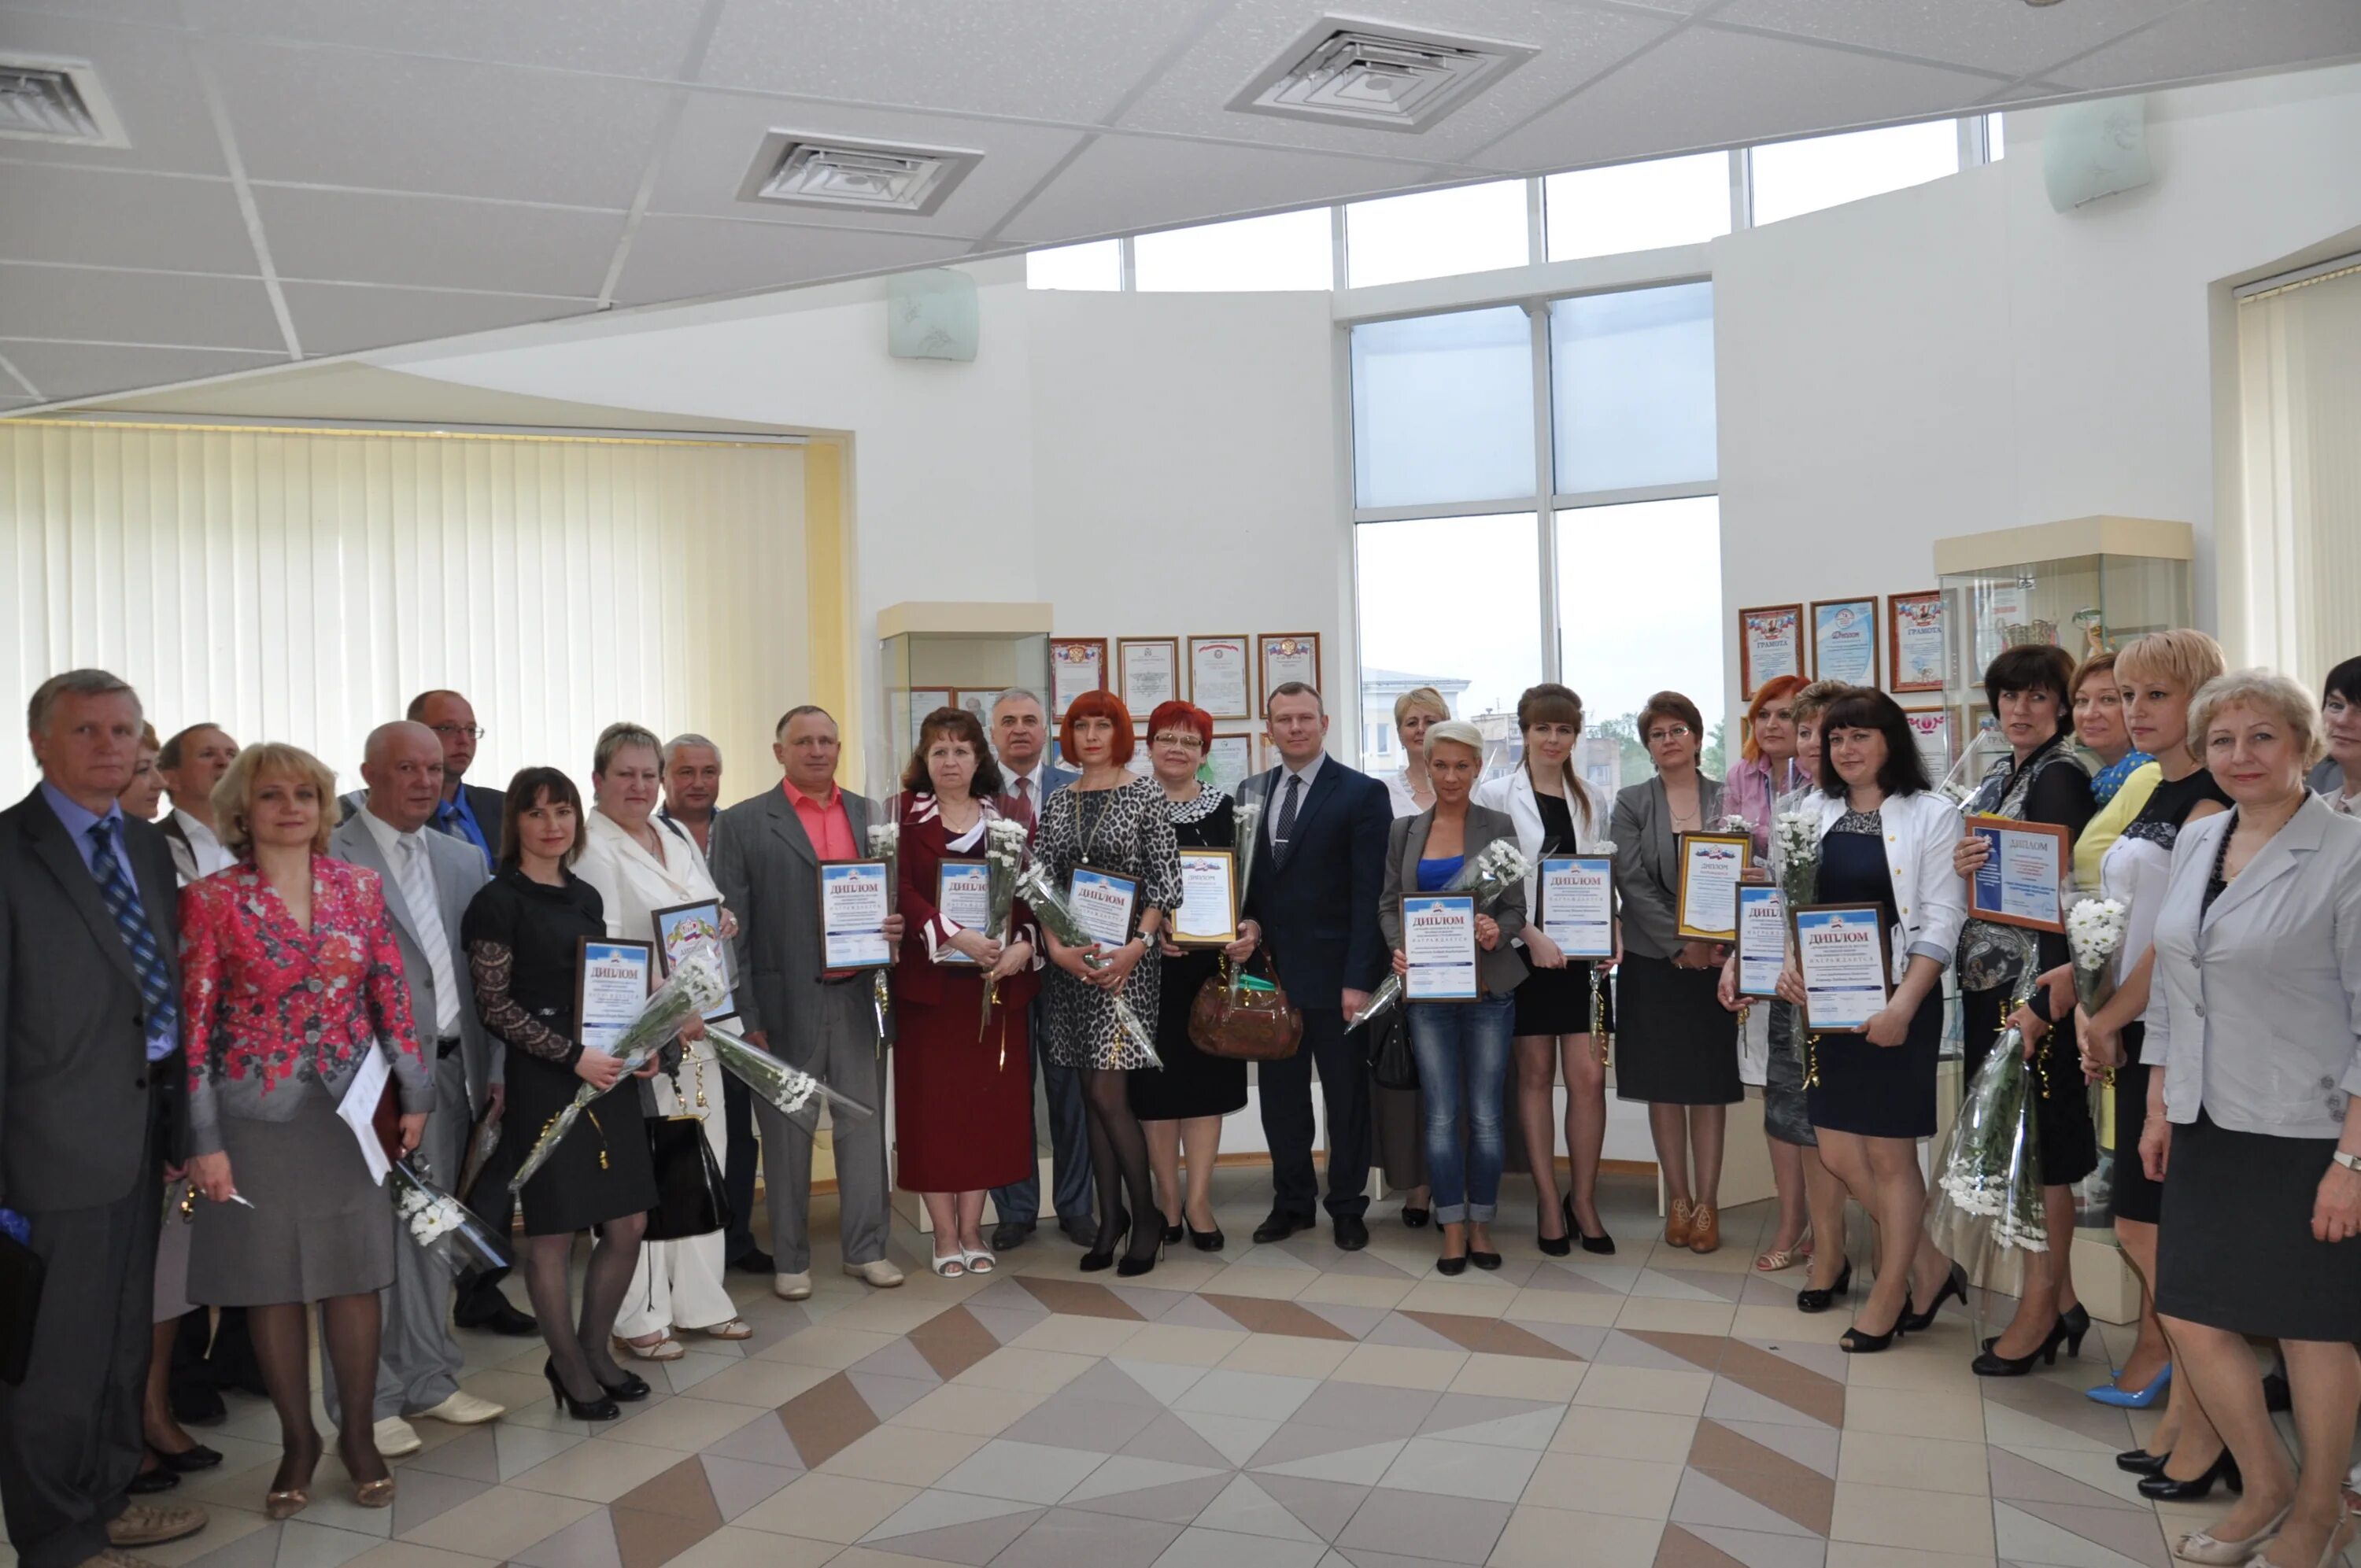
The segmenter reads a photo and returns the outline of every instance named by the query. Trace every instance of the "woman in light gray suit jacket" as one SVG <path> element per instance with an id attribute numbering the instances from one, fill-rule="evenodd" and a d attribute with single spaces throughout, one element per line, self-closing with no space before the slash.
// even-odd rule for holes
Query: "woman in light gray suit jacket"
<path id="1" fill-rule="evenodd" d="M 1505 1158 L 1504 1091 L 1514 1018 L 1513 992 L 1528 970 L 1511 943 L 1526 926 L 1524 883 L 1518 878 L 1488 905 L 1479 904 L 1476 922 L 1481 997 L 1470 1002 L 1419 1002 L 1408 1003 L 1409 1026 L 1419 1069 L 1426 1157 L 1436 1219 L 1443 1231 L 1438 1273 L 1458 1276 L 1470 1262 L 1490 1271 L 1503 1265 L 1488 1236 Z M 1466 864 L 1496 840 L 1517 841 L 1514 821 L 1504 813 L 1470 804 L 1469 796 L 1482 766 L 1483 738 L 1472 725 L 1455 719 L 1430 726 L 1423 740 L 1435 804 L 1419 816 L 1395 819 L 1389 836 L 1379 916 L 1397 975 L 1408 975 L 1402 911 L 1404 895 L 1444 891 Z M 1467 1124 L 1467 1147 L 1463 1159 L 1459 1130 L 1463 1112 Z"/>
<path id="2" fill-rule="evenodd" d="M 1624 955 L 1618 968 L 1616 1085 L 1619 1099 L 1648 1102 L 1652 1135 L 1670 1201 L 1664 1241 L 1704 1255 L 1719 1248 L 1718 1189 L 1723 1160 L 1728 1105 L 1742 1100 L 1734 1019 L 1718 1001 L 1718 970 L 1727 953 L 1718 945 L 1677 936 L 1678 835 L 1710 828 L 1722 817 L 1722 784 L 1697 768 L 1704 727 L 1696 705 L 1677 692 L 1653 696 L 1640 715 L 1637 728 L 1658 770 L 1656 777 L 1620 791 L 1612 818 L 1616 880 L 1621 901 Z"/>

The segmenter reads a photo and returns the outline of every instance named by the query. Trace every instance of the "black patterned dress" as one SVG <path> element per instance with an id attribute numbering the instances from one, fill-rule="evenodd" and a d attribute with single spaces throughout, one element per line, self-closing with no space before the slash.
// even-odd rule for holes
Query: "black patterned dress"
<path id="1" fill-rule="evenodd" d="M 1248 1094 L 1246 1061 L 1210 1056 L 1198 1049 L 1190 1039 L 1188 1023 L 1194 998 L 1205 981 L 1219 972 L 1221 955 L 1216 948 L 1191 948 L 1179 958 L 1163 959 L 1159 1010 L 1154 1021 L 1163 1069 L 1144 1069 L 1131 1073 L 1126 1083 L 1133 1113 L 1142 1121 L 1187 1119 L 1225 1115 L 1244 1108 Z M 1184 848 L 1234 848 L 1235 817 L 1232 799 L 1215 789 L 1204 788 L 1192 800 L 1166 802 L 1178 845 Z"/>
<path id="2" fill-rule="evenodd" d="M 1138 885 L 1132 928 L 1137 935 L 1140 916 L 1150 907 L 1170 914 L 1182 901 L 1177 842 L 1162 787 L 1151 778 L 1140 778 L 1106 789 L 1089 789 L 1078 782 L 1051 795 L 1044 806 L 1032 850 L 1054 886 L 1064 888 L 1077 866 L 1087 866 L 1136 880 Z M 1146 955 L 1132 970 L 1117 994 L 1088 984 L 1054 963 L 1047 971 L 1044 1053 L 1049 1061 L 1060 1067 L 1128 1069 L 1150 1065 L 1160 996 L 1161 957 L 1152 942 Z M 1118 1025 L 1115 999 L 1119 994 L 1147 1037 Z"/>

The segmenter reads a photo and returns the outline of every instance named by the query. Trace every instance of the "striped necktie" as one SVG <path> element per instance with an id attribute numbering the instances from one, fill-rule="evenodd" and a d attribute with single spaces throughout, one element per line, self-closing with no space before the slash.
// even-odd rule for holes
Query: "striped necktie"
<path id="1" fill-rule="evenodd" d="M 94 849 L 91 867 L 104 904 L 131 958 L 148 1015 L 148 1029 L 149 1039 L 178 1035 L 179 1008 L 161 951 L 135 884 L 118 850 L 113 819 L 101 819 L 87 829 Z"/>
<path id="2" fill-rule="evenodd" d="M 440 914 L 427 845 L 414 831 L 396 838 L 400 884 L 434 981 L 437 1014 L 433 1023 L 439 1038 L 450 1038 L 459 1034 L 459 996 L 447 930 Z"/>

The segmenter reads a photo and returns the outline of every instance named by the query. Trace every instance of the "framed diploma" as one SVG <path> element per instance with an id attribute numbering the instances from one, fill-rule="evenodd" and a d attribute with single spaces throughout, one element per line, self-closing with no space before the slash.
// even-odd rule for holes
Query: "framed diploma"
<path id="1" fill-rule="evenodd" d="M 1541 929 L 1572 959 L 1605 959 L 1614 957 L 1612 859 L 1605 856 L 1543 856 L 1540 860 L 1538 873 Z"/>
<path id="2" fill-rule="evenodd" d="M 1898 694 L 1943 690 L 1947 657 L 1943 598 L 1938 591 L 1890 595 L 1887 599 L 1887 669 L 1890 690 Z"/>
<path id="3" fill-rule="evenodd" d="M 1873 598 L 1811 603 L 1812 679 L 1839 681 L 1856 685 L 1873 687 L 1878 685 L 1878 653 L 1877 599 Z"/>
<path id="4" fill-rule="evenodd" d="M 1261 698 L 1267 707 L 1271 693 L 1280 685 L 1300 681 L 1320 690 L 1320 638 L 1318 633 L 1260 634 L 1257 639 L 1261 676 Z"/>
<path id="5" fill-rule="evenodd" d="M 1738 991 L 1742 996 L 1773 997 L 1785 958 L 1786 928 L 1782 896 L 1774 886 L 1748 883 L 1738 888 Z"/>
<path id="6" fill-rule="evenodd" d="M 1402 894 L 1403 949 L 1409 964 L 1404 994 L 1409 1001 L 1474 1001 L 1479 997 L 1475 900 L 1471 894 Z"/>
<path id="7" fill-rule="evenodd" d="M 1051 639 L 1049 643 L 1051 694 L 1050 723 L 1060 721 L 1073 698 L 1087 692 L 1107 689 L 1107 639 Z"/>
<path id="8" fill-rule="evenodd" d="M 1751 701 L 1763 684 L 1784 675 L 1805 673 L 1803 641 L 1804 607 L 1800 604 L 1741 609 L 1739 612 L 1741 626 L 1741 701 Z"/>
<path id="9" fill-rule="evenodd" d="M 1137 901 L 1138 886 L 1137 880 L 1099 868 L 1077 866 L 1071 874 L 1068 895 L 1084 932 L 1104 948 L 1119 948 L 1133 938 L 1133 918 Z"/>
<path id="10" fill-rule="evenodd" d="M 954 693 L 948 689 L 914 689 L 907 694 L 906 744 L 915 749 L 926 718 L 939 708 L 952 706 Z"/>
<path id="11" fill-rule="evenodd" d="M 1181 848 L 1179 852 L 1184 902 L 1170 921 L 1172 942 L 1180 947 L 1225 945 L 1238 939 L 1237 893 L 1235 852 L 1227 848 Z"/>
<path id="12" fill-rule="evenodd" d="M 1246 637 L 1241 636 L 1191 636 L 1186 641 L 1191 702 L 1216 720 L 1253 719 L 1251 667 Z"/>
<path id="13" fill-rule="evenodd" d="M 1144 723 L 1158 706 L 1180 697 L 1180 641 L 1176 638 L 1126 638 L 1115 641 L 1119 696 L 1136 720 Z"/>
<path id="14" fill-rule="evenodd" d="M 1744 873 L 1752 865 L 1752 842 L 1749 834 L 1694 832 L 1678 835 L 1679 870 L 1677 934 L 1685 938 L 1725 942 L 1734 941 L 1738 933 L 1737 891 Z"/>
<path id="15" fill-rule="evenodd" d="M 1235 798 L 1244 781 L 1255 771 L 1253 764 L 1255 738 L 1250 735 L 1216 733 L 1207 751 L 1205 762 L 1211 785 Z"/>
<path id="16" fill-rule="evenodd" d="M 703 1014 L 707 1022 L 719 1022 L 737 1015 L 734 998 L 735 956 L 730 944 L 721 938 L 721 910 L 718 898 L 653 909 L 652 915 L 654 940 L 662 974 L 668 975 L 680 957 L 699 941 L 713 940 L 719 943 L 725 971 L 732 985 L 732 992 Z"/>
<path id="17" fill-rule="evenodd" d="M 986 861 L 947 858 L 939 861 L 935 904 L 938 913 L 948 925 L 983 934 L 990 928 L 989 872 Z M 947 947 L 939 950 L 939 963 L 973 965 L 975 960 Z"/>
<path id="18" fill-rule="evenodd" d="M 584 938 L 578 939 L 575 996 L 576 1035 L 585 1047 L 612 1054 L 615 1046 L 640 1014 L 653 986 L 655 963 L 653 941 Z"/>
<path id="19" fill-rule="evenodd" d="M 824 970 L 836 970 L 884 967 L 894 960 L 893 948 L 884 935 L 884 924 L 891 910 L 891 869 L 884 860 L 820 861 L 819 910 Z"/>
<path id="20" fill-rule="evenodd" d="M 1794 912 L 1793 926 L 1798 962 L 1806 992 L 1805 1021 L 1806 1028 L 1824 1031 L 1856 1031 L 1885 1006 L 1891 993 L 1888 934 L 1878 905 L 1804 905 Z"/>
<path id="21" fill-rule="evenodd" d="M 1951 718 L 1949 710 L 1939 706 L 1931 707 L 1906 707 L 1903 710 L 1929 780 L 1940 782 L 1948 777 L 1953 763 Z"/>
<path id="22" fill-rule="evenodd" d="M 2060 934 L 2065 929 L 2061 899 L 2070 861 L 2070 837 L 2063 827 L 1978 815 L 1966 817 L 1967 832 L 1987 843 L 1991 852 L 1969 882 L 1969 915 L 1974 918 Z"/>

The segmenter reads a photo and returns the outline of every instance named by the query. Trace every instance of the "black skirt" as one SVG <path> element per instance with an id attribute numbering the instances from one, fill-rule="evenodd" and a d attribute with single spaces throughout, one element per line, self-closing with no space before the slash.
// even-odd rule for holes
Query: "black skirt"
<path id="1" fill-rule="evenodd" d="M 658 1197 L 641 1107 L 640 1081 L 627 1075 L 580 1115 L 520 1195 L 524 1231 L 529 1235 L 565 1234 L 653 1208 Z M 548 1121 L 574 1098 L 583 1082 L 572 1070 L 513 1049 L 508 1055 L 507 1098 L 502 1124 L 502 1138 L 515 1140 L 519 1162 L 536 1146 Z"/>
<path id="2" fill-rule="evenodd" d="M 2098 1164 L 2097 1138 L 2088 1089 L 2081 1075 L 2071 1014 L 2042 1038 L 2031 1064 L 2035 1078 L 2037 1143 L 2042 1180 L 2046 1186 L 2070 1186 L 2092 1174 Z M 2004 1025 L 2008 1000 L 2005 987 L 1962 992 L 1963 1085 L 1972 1082 Z"/>
<path id="3" fill-rule="evenodd" d="M 2114 1220 L 2157 1224 L 2160 1217 L 2163 1185 L 2148 1179 L 2137 1148 L 2146 1115 L 2151 1069 L 2138 1060 L 2144 1039 L 2144 1025 L 2135 1022 L 2125 1025 L 2120 1037 L 2127 1060 L 2116 1069 L 2114 1094 L 2114 1162 L 2113 1171 L 2112 1213 Z"/>
<path id="4" fill-rule="evenodd" d="M 1128 1101 L 1134 1115 L 1145 1122 L 1225 1115 L 1244 1108 L 1248 1086 L 1245 1061 L 1211 1056 L 1198 1049 L 1189 1037 L 1188 1024 L 1191 1003 L 1205 980 L 1219 972 L 1220 955 L 1208 949 L 1165 960 L 1156 1028 L 1156 1049 L 1164 1066 L 1134 1068 L 1126 1074 Z"/>
<path id="5" fill-rule="evenodd" d="M 1592 1030 L 1592 981 L 1595 968 L 1589 961 L 1576 959 L 1556 970 L 1533 967 L 1515 992 L 1514 1036 L 1559 1036 L 1589 1034 Z M 1612 1026 L 1611 989 L 1609 1024 Z"/>
<path id="6" fill-rule="evenodd" d="M 1797 1032 L 1807 1084 L 1805 1092 L 1810 1123 L 1816 1130 L 1879 1138 L 1916 1139 L 1932 1136 L 1936 1129 L 1936 1082 L 1945 1005 L 1939 989 L 1930 989 L 1914 1015 L 1903 1044 L 1891 1047 L 1873 1045 L 1864 1034 Z"/>
<path id="7" fill-rule="evenodd" d="M 2312 1237 L 2311 1225 L 2319 1183 L 2328 1169 L 2338 1140 L 2282 1137 L 2222 1129 L 2202 1112 L 2194 1124 L 2172 1126 L 2163 1198 L 2173 1223 L 2159 1227 L 2156 1303 L 2158 1313 L 2257 1337 L 2348 1343 L 2361 1337 L 2361 1240 L 2323 1244 Z"/>
<path id="8" fill-rule="evenodd" d="M 1627 952 L 1619 969 L 1615 993 L 1620 1003 L 1614 1059 L 1617 1095 L 1620 1100 L 1684 1105 L 1730 1104 L 1742 1101 L 1734 1014 L 1722 1007 L 1718 996 L 1719 970 L 1679 970 L 1668 959 L 1647 958 Z"/>

